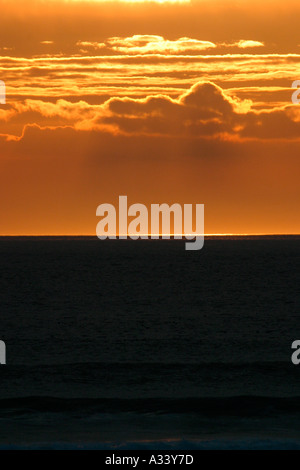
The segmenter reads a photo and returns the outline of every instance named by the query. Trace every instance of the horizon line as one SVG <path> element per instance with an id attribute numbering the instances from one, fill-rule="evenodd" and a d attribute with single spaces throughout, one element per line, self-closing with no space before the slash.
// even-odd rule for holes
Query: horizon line
<path id="1" fill-rule="evenodd" d="M 197 237 L 201 236 L 208 237 L 227 237 L 237 236 L 241 237 L 252 236 L 300 236 L 300 233 L 210 233 L 206 234 L 147 234 L 143 234 L 139 235 L 139 240 L 142 237 L 149 237 L 148 239 L 156 240 L 150 237 L 152 236 L 157 236 L 161 238 L 164 237 L 168 237 L 172 238 L 180 236 L 185 240 L 185 236 L 192 236 Z M 61 237 L 88 237 L 99 238 L 94 234 L 0 234 L 0 238 L 5 237 Z M 130 234 L 122 234 L 116 236 L 115 240 L 125 236 L 130 240 Z M 113 240 L 108 237 L 107 239 Z M 100 241 L 105 241 L 104 239 Z"/>

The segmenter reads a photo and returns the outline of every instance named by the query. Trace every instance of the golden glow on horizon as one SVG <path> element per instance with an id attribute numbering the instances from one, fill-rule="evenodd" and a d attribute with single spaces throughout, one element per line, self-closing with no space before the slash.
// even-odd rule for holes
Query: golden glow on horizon
<path id="1" fill-rule="evenodd" d="M 280 232 L 276 233 L 210 233 L 204 234 L 204 238 L 209 237 L 273 237 L 278 237 L 282 236 L 284 237 L 288 236 L 293 237 L 300 237 L 300 233 L 283 233 Z M 0 238 L 3 237 L 89 237 L 93 237 L 100 241 L 107 241 L 105 240 L 99 240 L 94 233 L 87 233 L 83 234 L 81 233 L 52 233 L 48 234 L 42 233 L 33 233 L 31 234 L 27 233 L 25 234 L 0 234 Z M 157 241 L 158 239 L 152 239 L 150 235 L 143 240 L 153 241 Z M 181 239 L 176 240 L 186 242 L 184 234 Z M 107 240 L 119 240 L 119 236 L 118 234 L 115 239 L 111 239 L 107 238 Z M 162 235 L 158 235 L 160 236 L 159 241 L 169 239 L 162 239 Z M 127 239 L 133 241 L 138 241 L 140 240 L 131 240 L 127 234 Z M 171 233 L 170 240 L 175 239 Z M 123 237 L 126 235 L 119 235 Z M 122 240 L 127 240 L 123 238 Z"/>
<path id="2" fill-rule="evenodd" d="M 170 4 L 179 3 L 189 3 L 192 1 L 190 0 L 69 0 L 69 1 L 73 2 L 78 3 L 156 3 L 163 4 L 172 3 Z M 68 1 L 68 0 L 61 0 L 64 1 Z"/>

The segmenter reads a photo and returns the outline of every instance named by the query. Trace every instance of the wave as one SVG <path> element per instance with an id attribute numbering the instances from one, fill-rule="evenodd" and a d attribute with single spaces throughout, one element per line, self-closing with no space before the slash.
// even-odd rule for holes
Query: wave
<path id="1" fill-rule="evenodd" d="M 183 362 L 167 360 L 163 362 L 148 362 L 137 359 L 131 362 L 126 361 L 114 362 L 103 361 L 63 362 L 44 362 L 32 364 L 20 364 L 22 363 L 9 364 L 9 367 L 1 371 L 3 377 L 25 377 L 29 374 L 36 374 L 41 373 L 54 374 L 87 373 L 92 372 L 101 373 L 102 370 L 111 370 L 115 373 L 127 371 L 138 373 L 142 370 L 147 370 L 148 373 L 163 374 L 176 371 L 185 374 L 185 379 L 187 379 L 186 370 L 190 371 L 190 375 L 189 380 L 193 380 L 193 375 L 200 371 L 208 372 L 215 371 L 232 374 L 247 369 L 253 373 L 257 372 L 260 373 L 272 372 L 278 374 L 289 374 L 292 378 L 290 362 L 284 361 L 233 360 L 215 361 L 200 361 Z"/>
<path id="2" fill-rule="evenodd" d="M 216 397 L 212 398 L 208 397 L 172 398 L 144 398 L 130 399 L 108 398 L 65 398 L 41 396 L 35 396 L 0 400 L 0 416 L 4 414 L 41 413 L 45 412 L 49 413 L 67 413 L 80 412 L 85 414 L 104 413 L 142 413 L 165 414 L 199 414 L 203 416 L 226 416 L 251 417 L 255 416 L 262 417 L 273 416 L 276 414 L 293 414 L 294 416 L 300 412 L 300 397 L 247 396 Z"/>
<path id="3" fill-rule="evenodd" d="M 156 440 L 140 441 L 92 442 L 51 442 L 23 444 L 10 444 L 0 445 L 0 450 L 93 450 L 111 450 L 115 451 L 132 450 L 138 451 L 143 450 L 168 451 L 189 450 L 189 451 L 204 450 L 300 450 L 300 441 L 297 439 L 271 439 L 273 438 L 257 439 L 252 437 L 240 439 L 235 438 L 231 439 L 189 440 Z"/>

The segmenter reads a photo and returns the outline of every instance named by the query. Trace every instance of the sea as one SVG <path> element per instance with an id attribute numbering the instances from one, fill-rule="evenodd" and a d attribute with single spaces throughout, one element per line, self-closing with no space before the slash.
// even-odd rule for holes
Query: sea
<path id="1" fill-rule="evenodd" d="M 99 240 L 93 237 L 0 237 L 1 276 L 0 287 L 0 339 L 6 343 L 7 365 L 0 365 L 0 449 L 170 449 L 300 449 L 300 367 L 291 362 L 293 340 L 300 340 L 300 236 L 206 237 L 203 250 L 186 252 L 184 240 Z"/>

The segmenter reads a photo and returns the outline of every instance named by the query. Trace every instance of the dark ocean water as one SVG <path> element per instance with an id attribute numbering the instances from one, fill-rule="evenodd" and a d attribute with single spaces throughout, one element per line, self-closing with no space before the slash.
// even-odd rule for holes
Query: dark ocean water
<path id="1" fill-rule="evenodd" d="M 300 448 L 300 367 L 291 363 L 291 343 L 300 337 L 300 237 L 210 239 L 201 251 L 185 251 L 183 241 L 100 241 L 96 239 L 0 238 L 1 273 L 0 294 L 1 318 L 0 337 L 7 345 L 7 366 L 0 366 L 0 447 L 51 448 L 229 448 Z"/>

